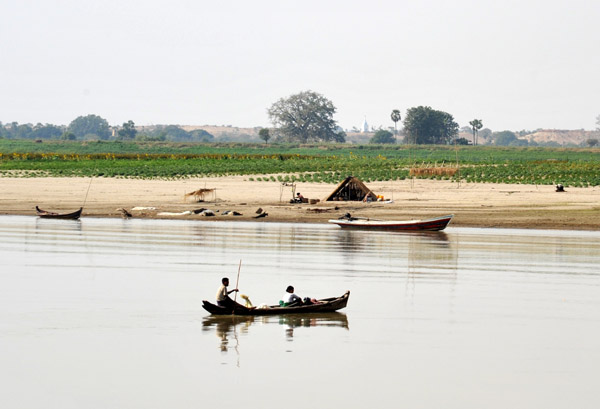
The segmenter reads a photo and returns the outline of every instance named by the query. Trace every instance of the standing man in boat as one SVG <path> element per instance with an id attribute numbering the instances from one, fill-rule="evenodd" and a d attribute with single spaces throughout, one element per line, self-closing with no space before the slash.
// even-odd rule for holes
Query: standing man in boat
<path id="1" fill-rule="evenodd" d="M 234 303 L 229 296 L 230 293 L 239 291 L 237 288 L 229 291 L 227 291 L 227 287 L 229 284 L 229 279 L 225 276 L 222 280 L 222 284 L 219 288 L 216 297 L 217 304 L 220 306 L 228 306 Z"/>

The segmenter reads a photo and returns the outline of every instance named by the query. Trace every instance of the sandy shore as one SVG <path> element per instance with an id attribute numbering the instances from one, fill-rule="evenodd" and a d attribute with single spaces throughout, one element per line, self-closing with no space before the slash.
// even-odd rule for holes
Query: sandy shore
<path id="1" fill-rule="evenodd" d="M 316 204 L 290 204 L 291 188 L 282 188 L 280 183 L 248 181 L 249 177 L 225 177 L 221 178 L 201 178 L 170 181 L 97 178 L 93 180 L 82 178 L 0 178 L 0 215 L 35 215 L 35 204 L 49 211 L 74 211 L 82 205 L 90 186 L 82 217 L 121 217 L 120 208 L 128 209 L 134 217 L 157 218 L 171 218 L 191 220 L 238 220 L 270 222 L 308 222 L 321 223 L 349 212 L 356 216 L 395 220 L 417 219 L 450 214 L 456 215 L 451 226 L 592 230 L 600 230 L 600 188 L 567 188 L 565 193 L 556 193 L 553 186 L 486 184 L 471 184 L 424 180 L 367 183 L 370 189 L 388 199 L 393 199 L 393 203 L 323 202 L 336 185 L 297 183 L 297 190 L 306 197 L 322 200 Z M 215 218 L 198 215 L 161 215 L 161 213 L 180 213 L 206 207 L 216 212 Z M 204 202 L 198 202 L 184 194 L 202 188 L 214 188 L 216 192 L 207 194 Z M 254 220 L 258 207 L 268 213 L 267 217 Z M 226 210 L 240 212 L 243 216 L 222 216 Z M 136 207 L 154 209 L 131 210 Z"/>

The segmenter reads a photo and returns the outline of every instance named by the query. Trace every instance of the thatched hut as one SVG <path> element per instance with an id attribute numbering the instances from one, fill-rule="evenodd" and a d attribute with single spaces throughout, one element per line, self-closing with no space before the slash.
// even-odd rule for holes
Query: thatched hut
<path id="1" fill-rule="evenodd" d="M 377 201 L 377 196 L 362 182 L 357 177 L 349 176 L 340 183 L 337 187 L 326 199 L 326 201 Z"/>

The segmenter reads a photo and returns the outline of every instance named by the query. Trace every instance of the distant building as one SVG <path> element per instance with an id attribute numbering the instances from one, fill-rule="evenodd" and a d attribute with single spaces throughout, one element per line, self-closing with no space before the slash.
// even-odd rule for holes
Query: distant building
<path id="1" fill-rule="evenodd" d="M 361 129 L 361 133 L 365 133 L 369 132 L 369 127 L 367 121 L 365 116 L 365 118 Z"/>

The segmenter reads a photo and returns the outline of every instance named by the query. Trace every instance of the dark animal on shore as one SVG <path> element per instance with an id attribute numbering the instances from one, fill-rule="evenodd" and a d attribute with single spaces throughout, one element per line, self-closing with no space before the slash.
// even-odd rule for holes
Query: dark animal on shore
<path id="1" fill-rule="evenodd" d="M 132 216 L 132 214 L 124 208 L 119 208 L 121 209 L 118 209 L 121 214 L 123 218 L 131 218 Z"/>

